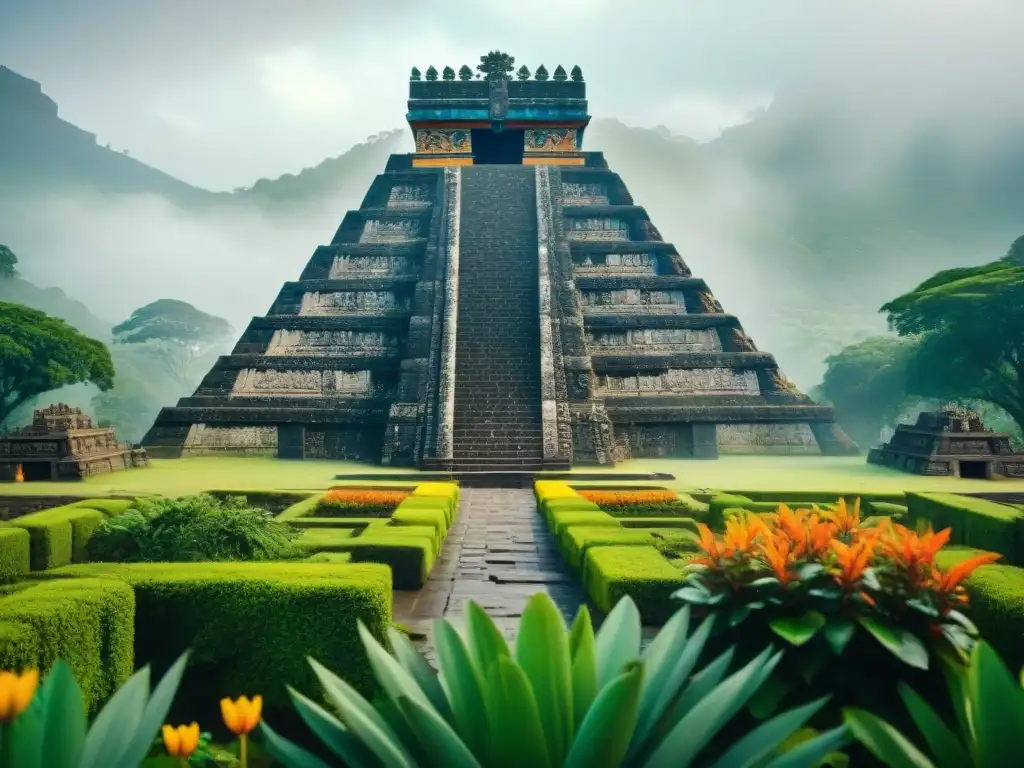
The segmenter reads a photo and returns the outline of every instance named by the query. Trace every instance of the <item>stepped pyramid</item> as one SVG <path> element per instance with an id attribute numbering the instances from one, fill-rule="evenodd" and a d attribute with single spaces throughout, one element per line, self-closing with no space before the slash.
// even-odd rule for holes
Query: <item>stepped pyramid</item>
<path id="1" fill-rule="evenodd" d="M 473 79 L 469 69 L 412 73 L 407 118 L 415 137 L 416 153 L 391 156 L 385 171 L 374 180 L 359 210 L 347 212 L 330 244 L 317 248 L 298 280 L 284 285 L 266 316 L 253 319 L 230 354 L 219 359 L 192 396 L 161 412 L 143 443 L 157 457 L 220 453 L 359 460 L 430 469 L 552 469 L 641 457 L 715 458 L 721 453 L 847 454 L 858 450 L 836 425 L 831 408 L 814 404 L 787 380 L 770 354 L 758 351 L 735 316 L 728 315 L 632 198 L 600 153 L 581 151 L 589 118 L 582 72 L 520 70 L 518 80 L 509 80 L 512 58 L 496 52 L 482 58 L 483 79 Z"/>

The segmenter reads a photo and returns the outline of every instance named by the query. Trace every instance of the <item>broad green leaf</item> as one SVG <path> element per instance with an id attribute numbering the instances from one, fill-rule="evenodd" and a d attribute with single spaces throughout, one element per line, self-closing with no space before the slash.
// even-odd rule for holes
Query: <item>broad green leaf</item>
<path id="1" fill-rule="evenodd" d="M 45 739 L 45 718 L 47 693 L 45 679 L 32 701 L 20 717 L 11 724 L 7 733 L 13 741 L 11 757 L 11 764 L 20 768 L 47 768 L 42 761 L 42 746 Z M 0 738 L 3 738 L 3 729 L 0 727 Z"/>
<path id="2" fill-rule="evenodd" d="M 438 768 L 481 768 L 481 764 L 447 722 L 428 704 L 421 703 L 419 699 L 400 697 L 396 703 L 420 741 L 427 748 L 425 752 L 432 765 Z"/>
<path id="3" fill-rule="evenodd" d="M 45 682 L 48 688 L 43 719 L 44 738 L 42 746 L 42 762 L 48 768 L 75 768 L 80 757 L 86 734 L 87 724 L 84 702 L 79 687 L 71 670 L 63 661 L 58 659 L 48 673 Z"/>
<path id="4" fill-rule="evenodd" d="M 361 621 L 358 624 L 358 631 L 376 681 L 385 694 L 397 705 L 399 696 L 406 696 L 425 706 L 430 706 L 429 700 L 413 678 L 394 657 L 388 653 Z"/>
<path id="5" fill-rule="evenodd" d="M 598 693 L 598 676 L 595 638 L 589 612 L 584 604 L 575 618 L 570 636 L 570 644 L 574 724 L 574 731 L 578 729 Z"/>
<path id="6" fill-rule="evenodd" d="M 975 737 L 975 764 L 983 766 L 1007 766 L 1024 765 L 1024 741 L 1019 732 L 1024 719 L 1024 693 L 995 651 L 987 643 L 981 642 L 974 649 L 967 678 L 970 706 L 969 711 Z"/>
<path id="7" fill-rule="evenodd" d="M 821 709 L 828 700 L 827 696 L 805 705 L 785 712 L 760 725 L 741 738 L 723 755 L 713 764 L 712 768 L 751 768 L 770 755 L 792 734 Z"/>
<path id="8" fill-rule="evenodd" d="M 658 726 L 663 725 L 670 720 L 673 712 L 678 710 L 680 717 L 686 710 L 686 705 L 680 702 L 685 696 L 683 690 L 698 660 L 714 624 L 713 619 L 705 619 L 686 642 L 681 653 L 676 658 L 667 674 L 661 679 L 658 687 L 650 689 L 653 698 L 649 698 L 646 690 L 642 701 L 637 725 L 630 748 L 629 759 L 633 759 L 649 746 L 647 742 Z M 722 676 L 732 658 L 730 650 L 721 672 Z M 696 675 L 694 681 L 686 690 L 700 685 Z M 712 688 L 719 680 L 715 680 L 709 684 Z M 695 696 L 702 695 L 696 692 Z"/>
<path id="9" fill-rule="evenodd" d="M 564 763 L 565 768 L 619 768 L 622 764 L 635 728 L 644 679 L 644 663 L 637 661 L 628 666 L 622 674 L 602 689 L 583 722 L 575 738 L 571 749 Z"/>
<path id="10" fill-rule="evenodd" d="M 443 619 L 435 622 L 434 637 L 442 679 L 449 696 L 457 732 L 476 757 L 485 764 L 488 758 L 487 749 L 488 717 L 484 702 L 483 681 L 466 648 L 461 637 L 451 624 Z"/>
<path id="11" fill-rule="evenodd" d="M 707 590 L 695 587 L 684 586 L 673 593 L 672 597 L 679 600 L 695 604 L 706 604 L 712 596 Z"/>
<path id="12" fill-rule="evenodd" d="M 511 656 L 507 642 L 492 620 L 476 603 L 469 601 L 466 607 L 466 618 L 467 636 L 470 653 L 482 678 L 486 678 L 491 665 L 495 662 L 498 656 Z"/>
<path id="13" fill-rule="evenodd" d="M 187 665 L 189 653 L 185 652 L 172 665 L 164 675 L 148 699 L 129 743 L 120 754 L 116 765 L 138 765 L 149 752 L 156 737 L 165 721 Z"/>
<path id="14" fill-rule="evenodd" d="M 372 752 L 347 730 L 343 723 L 319 705 L 292 688 L 288 686 L 288 692 L 295 708 L 301 718 L 321 742 L 351 768 L 376 768 L 378 763 Z"/>
<path id="15" fill-rule="evenodd" d="M 529 681 L 521 668 L 510 657 L 502 657 L 491 667 L 486 682 L 485 691 L 490 729 L 491 764 L 497 768 L 518 768 L 522 766 L 535 766 L 539 768 L 548 768 L 551 764 L 537 702 Z"/>
<path id="16" fill-rule="evenodd" d="M 769 626 L 775 634 L 795 646 L 801 646 L 813 638 L 826 622 L 825 618 L 821 613 L 811 610 L 799 617 L 790 617 L 774 619 L 769 622 Z"/>
<path id="17" fill-rule="evenodd" d="M 418 651 L 414 647 L 408 637 L 403 633 L 389 626 L 388 635 L 392 651 L 398 661 L 409 674 L 413 677 L 433 706 L 445 719 L 454 725 L 454 721 L 449 701 L 437 674 Z"/>
<path id="18" fill-rule="evenodd" d="M 927 670 L 929 666 L 928 651 L 922 642 L 908 630 L 900 629 L 894 629 L 874 619 L 866 617 L 861 617 L 857 620 L 866 629 L 888 650 L 907 665 L 918 669 Z"/>
<path id="19" fill-rule="evenodd" d="M 921 733 L 933 755 L 937 758 L 939 765 L 949 768 L 960 768 L 971 765 L 971 758 L 966 748 L 960 739 L 943 721 L 930 705 L 920 696 L 903 682 L 898 685 L 898 691 L 915 724 Z"/>
<path id="20" fill-rule="evenodd" d="M 935 768 L 934 764 L 909 741 L 890 725 L 876 716 L 865 711 L 853 708 L 845 708 L 843 712 L 844 720 L 852 733 L 874 756 L 891 768 Z"/>
<path id="21" fill-rule="evenodd" d="M 778 709 L 785 697 L 797 687 L 796 677 L 781 668 L 777 668 L 752 697 L 748 705 L 748 709 L 751 715 L 758 720 L 764 720 L 772 715 Z"/>
<path id="22" fill-rule="evenodd" d="M 731 647 L 691 677 L 689 683 L 666 711 L 658 726 L 666 732 L 677 724 L 681 718 L 687 714 L 719 685 L 732 663 L 735 649 Z"/>
<path id="23" fill-rule="evenodd" d="M 768 763 L 764 768 L 818 768 L 838 750 L 843 748 L 852 740 L 848 726 L 844 725 L 802 742 L 788 750 Z M 838 755 L 835 760 L 830 760 L 829 765 L 849 764 L 845 755 Z"/>
<path id="24" fill-rule="evenodd" d="M 953 654 L 940 651 L 941 667 L 947 686 L 950 695 L 950 699 L 960 732 L 970 745 L 973 741 L 973 730 L 968 712 L 969 701 L 968 668 Z"/>
<path id="25" fill-rule="evenodd" d="M 596 649 L 598 665 L 598 684 L 601 689 L 619 675 L 626 664 L 638 659 L 640 655 L 642 629 L 640 614 L 634 602 L 628 596 L 619 600 L 605 619 L 596 636 Z"/>
<path id="26" fill-rule="evenodd" d="M 259 726 L 265 747 L 269 755 L 288 768 L 331 768 L 325 762 L 276 733 L 266 722 L 262 721 Z M 358 764 L 354 764 L 352 768 L 359 768 Z"/>
<path id="27" fill-rule="evenodd" d="M 645 670 L 643 688 L 638 718 L 638 731 L 646 721 L 652 720 L 651 715 L 663 692 L 674 683 L 677 691 L 681 688 L 682 682 L 689 670 L 685 670 L 683 678 L 672 674 L 683 654 L 687 644 L 691 611 L 688 605 L 676 612 L 662 628 L 642 655 Z"/>
<path id="28" fill-rule="evenodd" d="M 826 623 L 822 630 L 823 635 L 834 653 L 838 656 L 842 655 L 856 631 L 856 623 L 846 620 L 834 620 Z"/>
<path id="29" fill-rule="evenodd" d="M 771 656 L 772 649 L 769 647 L 741 669 L 720 683 L 677 722 L 661 742 L 645 765 L 649 768 L 685 768 L 697 759 L 701 751 L 747 701 L 770 674 L 781 658 L 781 653 Z"/>
<path id="30" fill-rule="evenodd" d="M 119 764 L 118 760 L 125 747 L 125 735 L 136 731 L 149 696 L 150 668 L 145 666 L 130 677 L 117 691 L 97 715 L 88 731 L 80 759 L 78 768 L 106 768 Z"/>
<path id="31" fill-rule="evenodd" d="M 531 598 L 523 612 L 516 644 L 516 659 L 530 683 L 535 695 L 552 765 L 561 765 L 573 739 L 574 727 L 572 677 L 568 637 L 563 617 L 548 595 L 539 592 Z M 599 682 L 601 665 L 601 638 L 599 634 L 595 642 L 598 655 Z"/>
<path id="32" fill-rule="evenodd" d="M 338 713 L 342 722 L 378 759 L 386 765 L 398 768 L 413 768 L 416 764 L 393 730 L 373 707 L 353 688 L 310 657 L 309 662 L 322 686 L 327 697 Z"/>

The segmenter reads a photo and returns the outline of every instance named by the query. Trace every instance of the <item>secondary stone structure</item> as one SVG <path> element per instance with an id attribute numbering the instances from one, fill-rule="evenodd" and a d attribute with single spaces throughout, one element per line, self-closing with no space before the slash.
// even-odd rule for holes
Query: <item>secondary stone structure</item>
<path id="1" fill-rule="evenodd" d="M 916 474 L 981 479 L 993 479 L 1001 477 L 1024 478 L 1024 454 L 1015 451 L 1009 434 L 993 432 L 985 428 L 979 417 L 971 411 L 955 408 L 948 408 L 935 412 L 920 413 L 915 424 L 899 424 L 891 440 L 883 446 L 869 450 L 868 462 Z"/>
<path id="2" fill-rule="evenodd" d="M 82 479 L 89 476 L 149 465 L 146 450 L 118 443 L 111 427 L 95 427 L 88 416 L 79 409 L 65 404 L 57 404 L 34 411 L 32 423 L 16 432 L 0 435 L 0 478 L 9 481 L 57 481 Z"/>
<path id="3" fill-rule="evenodd" d="M 725 312 L 704 281 L 694 276 L 598 152 L 583 152 L 583 136 L 590 120 L 582 71 L 520 69 L 512 80 L 512 58 L 497 52 L 484 56 L 476 78 L 469 68 L 412 70 L 407 118 L 415 138 L 416 153 L 392 156 L 357 211 L 348 212 L 330 244 L 317 248 L 298 281 L 285 285 L 266 316 L 253 319 L 230 355 L 221 358 L 193 395 L 162 411 L 143 443 L 157 456 L 228 452 L 373 461 L 432 469 L 554 469 L 582 463 L 609 464 L 630 457 L 714 458 L 721 452 L 841 454 L 858 450 L 836 426 L 831 408 L 814 404 L 787 380 L 771 355 L 757 350 L 736 317 Z"/>

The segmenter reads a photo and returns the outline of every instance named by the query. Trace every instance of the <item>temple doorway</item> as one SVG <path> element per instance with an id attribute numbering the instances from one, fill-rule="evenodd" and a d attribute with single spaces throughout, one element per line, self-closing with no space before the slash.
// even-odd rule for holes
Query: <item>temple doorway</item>
<path id="1" fill-rule="evenodd" d="M 490 129 L 472 129 L 471 134 L 471 142 L 475 165 L 492 164 L 522 164 L 524 155 L 525 130 L 504 130 L 500 133 L 496 133 Z"/>
<path id="2" fill-rule="evenodd" d="M 959 462 L 960 470 L 960 477 L 964 479 L 987 479 L 988 475 L 987 466 L 988 462 L 984 461 L 961 461 Z"/>

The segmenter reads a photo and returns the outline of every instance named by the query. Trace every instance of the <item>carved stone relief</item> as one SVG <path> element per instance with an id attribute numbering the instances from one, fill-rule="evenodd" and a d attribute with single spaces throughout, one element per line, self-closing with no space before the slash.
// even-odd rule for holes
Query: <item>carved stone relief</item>
<path id="1" fill-rule="evenodd" d="M 525 131 L 525 152 L 573 152 L 578 151 L 577 128 L 552 128 L 550 129 L 529 129 Z"/>
<path id="2" fill-rule="evenodd" d="M 191 426 L 184 443 L 184 450 L 190 453 L 217 452 L 234 450 L 257 453 L 275 453 L 277 446 L 277 427 L 218 427 L 198 424 Z"/>
<path id="3" fill-rule="evenodd" d="M 760 393 L 756 372 L 751 370 L 738 370 L 723 368 L 707 368 L 705 369 L 671 369 L 662 373 L 628 375 L 628 376 L 607 375 L 600 377 L 600 387 L 603 393 L 611 395 L 636 394 L 648 394 L 670 392 L 676 394 L 703 395 L 707 394 L 722 395 L 756 395 Z"/>
<path id="4" fill-rule="evenodd" d="M 601 349 L 618 348 L 640 350 L 663 349 L 669 351 L 704 351 L 717 352 L 722 351 L 718 333 L 713 329 L 634 329 L 621 331 L 587 331 L 585 340 L 589 346 Z"/>
<path id="5" fill-rule="evenodd" d="M 370 393 L 370 371 L 335 371 L 303 370 L 299 371 L 244 369 L 238 373 L 230 397 L 320 397 L 338 394 L 353 395 Z"/>
<path id="6" fill-rule="evenodd" d="M 376 312 L 408 309 L 410 299 L 406 296 L 398 297 L 394 291 L 350 291 L 346 292 L 313 292 L 304 294 L 299 311 L 299 316 L 320 315 L 330 315 L 348 312 Z"/>
<path id="7" fill-rule="evenodd" d="M 714 297 L 710 292 L 702 291 L 697 294 L 697 297 L 701 313 L 710 314 L 720 314 L 724 313 L 723 307 Z"/>
<path id="8" fill-rule="evenodd" d="M 359 243 L 381 243 L 402 242 L 418 238 L 420 234 L 420 222 L 416 219 L 406 219 L 384 220 L 372 219 L 364 222 L 364 227 L 359 239 Z"/>
<path id="9" fill-rule="evenodd" d="M 271 356 L 312 355 L 318 356 L 333 355 L 376 355 L 396 351 L 398 344 L 397 337 L 382 331 L 328 331 L 276 330 L 264 354 Z"/>
<path id="10" fill-rule="evenodd" d="M 402 185 L 396 184 L 390 189 L 387 208 L 421 208 L 431 203 L 432 193 L 431 187 L 424 185 Z"/>
<path id="11" fill-rule="evenodd" d="M 340 279 L 356 276 L 384 276 L 408 274 L 412 272 L 410 261 L 407 257 L 401 256 L 378 255 L 374 256 L 359 256 L 339 255 L 334 258 L 327 279 Z"/>
<path id="12" fill-rule="evenodd" d="M 567 205 L 605 205 L 609 204 L 608 188 L 602 184 L 574 183 L 566 182 L 562 184 L 563 194 L 563 202 Z"/>
<path id="13" fill-rule="evenodd" d="M 581 297 L 584 307 L 595 306 L 617 306 L 628 305 L 633 307 L 665 305 L 674 305 L 685 309 L 684 293 L 680 291 L 663 291 L 639 289 L 622 289 L 609 291 L 581 291 Z"/>
<path id="14" fill-rule="evenodd" d="M 437 154 L 468 153 L 472 152 L 471 135 L 469 131 L 459 130 L 417 129 L 415 133 L 416 152 L 422 154 Z"/>
<path id="15" fill-rule="evenodd" d="M 717 440 L 719 452 L 724 454 L 753 453 L 820 455 L 821 451 L 809 424 L 718 424 L 717 429 Z"/>
<path id="16" fill-rule="evenodd" d="M 567 236 L 570 241 L 626 241 L 630 240 L 629 225 L 625 220 L 620 219 L 601 217 L 603 218 L 572 218 L 567 220 L 569 225 L 567 232 Z"/>
<path id="17" fill-rule="evenodd" d="M 574 274 L 581 275 L 657 275 L 657 259 L 650 253 L 625 253 L 621 254 L 587 255 L 582 262 L 574 265 Z"/>

